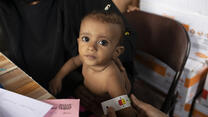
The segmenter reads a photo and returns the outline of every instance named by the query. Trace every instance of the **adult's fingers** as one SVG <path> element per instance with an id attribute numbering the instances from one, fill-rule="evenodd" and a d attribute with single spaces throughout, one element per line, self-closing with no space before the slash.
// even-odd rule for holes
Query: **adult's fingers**
<path id="1" fill-rule="evenodd" d="M 108 109 L 108 113 L 107 117 L 117 117 L 115 111 L 112 107 L 109 107 Z"/>
<path id="2" fill-rule="evenodd" d="M 129 6 L 127 10 L 127 13 L 135 11 L 139 11 L 139 8 L 135 6 Z"/>
<path id="3" fill-rule="evenodd" d="M 126 72 L 126 70 L 122 64 L 122 63 L 118 57 L 114 58 L 113 59 L 115 64 L 116 64 L 120 71 L 122 76 L 123 76 L 127 85 L 126 86 L 127 93 L 129 94 L 131 89 L 131 84 L 128 78 L 128 76 Z"/>
<path id="4" fill-rule="evenodd" d="M 141 110 L 146 110 L 146 108 L 147 104 L 143 102 L 138 100 L 135 96 L 136 95 L 131 94 L 131 99 L 135 108 L 135 109 L 139 110 L 143 109 Z"/>
<path id="5" fill-rule="evenodd" d="M 131 99 L 133 103 L 134 107 L 139 113 L 139 114 L 143 114 L 148 117 L 167 117 L 167 115 L 159 110 L 159 109 L 156 108 L 151 105 L 138 100 L 132 93 L 131 98 Z"/>

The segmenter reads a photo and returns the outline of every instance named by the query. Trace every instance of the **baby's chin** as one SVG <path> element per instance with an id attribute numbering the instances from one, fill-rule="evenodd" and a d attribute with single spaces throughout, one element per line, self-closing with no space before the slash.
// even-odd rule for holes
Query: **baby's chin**
<path id="1" fill-rule="evenodd" d="M 97 66 L 98 64 L 96 62 L 87 60 L 84 60 L 83 63 L 84 65 L 93 66 Z"/>

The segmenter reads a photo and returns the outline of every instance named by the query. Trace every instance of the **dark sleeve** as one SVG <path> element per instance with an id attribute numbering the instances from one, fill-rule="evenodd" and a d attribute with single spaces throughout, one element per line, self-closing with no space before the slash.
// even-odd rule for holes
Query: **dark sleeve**
<path id="1" fill-rule="evenodd" d="M 3 26 L 2 20 L 0 17 L 0 52 L 3 52 L 5 54 L 6 49 L 5 36 Z"/>
<path id="2" fill-rule="evenodd" d="M 12 6 L 12 2 L 10 1 L 4 0 L 0 0 L 0 53 L 1 51 L 4 55 L 8 56 L 8 45 L 7 45 L 8 43 L 6 39 L 8 38 L 5 29 L 6 31 L 5 26 L 5 20 L 6 20 L 5 16 L 9 14 L 9 10 L 10 10 Z"/>
<path id="3" fill-rule="evenodd" d="M 11 10 L 13 6 L 13 4 L 14 4 L 12 0 L 0 0 L 0 16 L 7 14 L 8 14 L 10 8 Z"/>
<path id="4" fill-rule="evenodd" d="M 0 13 L 3 13 L 2 12 L 2 10 L 5 9 L 6 5 L 6 1 L 4 0 L 0 0 Z M 1 15 L 2 15 L 2 14 L 1 14 Z"/>

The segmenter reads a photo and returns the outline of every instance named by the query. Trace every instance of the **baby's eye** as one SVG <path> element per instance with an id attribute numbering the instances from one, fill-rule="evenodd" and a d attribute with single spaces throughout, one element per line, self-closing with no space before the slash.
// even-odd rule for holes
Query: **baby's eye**
<path id="1" fill-rule="evenodd" d="M 82 41 L 87 42 L 89 41 L 89 37 L 84 36 L 83 38 L 82 36 Z"/>
<path id="2" fill-rule="evenodd" d="M 101 40 L 97 42 L 99 44 L 103 46 L 107 46 L 108 42 L 105 40 Z"/>

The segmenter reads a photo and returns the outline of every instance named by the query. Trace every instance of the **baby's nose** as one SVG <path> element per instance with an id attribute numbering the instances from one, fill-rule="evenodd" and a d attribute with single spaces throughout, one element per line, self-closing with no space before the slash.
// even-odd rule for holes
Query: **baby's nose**
<path id="1" fill-rule="evenodd" d="M 92 51 L 96 51 L 96 44 L 92 43 L 91 42 L 88 46 L 88 50 Z"/>

